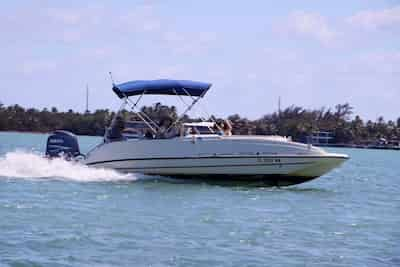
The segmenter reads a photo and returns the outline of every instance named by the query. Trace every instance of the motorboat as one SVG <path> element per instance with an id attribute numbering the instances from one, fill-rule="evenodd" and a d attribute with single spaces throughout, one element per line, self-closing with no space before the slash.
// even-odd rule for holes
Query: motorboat
<path id="1" fill-rule="evenodd" d="M 236 181 L 262 181 L 268 184 L 282 186 L 297 184 L 312 180 L 325 174 L 345 162 L 349 157 L 343 154 L 329 153 L 322 149 L 309 144 L 295 142 L 287 137 L 275 136 L 231 135 L 223 133 L 215 121 L 209 121 L 186 123 L 181 122 L 183 115 L 190 111 L 197 102 L 202 99 L 211 87 L 209 83 L 181 80 L 142 80 L 113 85 L 113 90 L 123 102 L 119 111 L 113 119 L 110 127 L 106 132 L 103 142 L 98 145 L 86 154 L 81 161 L 88 166 L 113 169 L 123 172 L 172 177 L 176 178 Z M 182 99 L 186 97 L 191 100 L 183 114 L 167 127 L 162 127 L 137 108 L 139 101 L 146 95 L 175 95 Z M 46 154 L 53 156 L 63 153 L 74 157 L 80 154 L 78 145 L 72 134 L 64 131 L 59 131 L 51 135 L 48 140 Z M 126 139 L 121 133 L 123 127 L 118 126 L 118 114 L 129 105 L 146 126 L 149 132 L 141 134 L 137 132 Z M 179 127 L 180 131 L 171 131 Z"/>

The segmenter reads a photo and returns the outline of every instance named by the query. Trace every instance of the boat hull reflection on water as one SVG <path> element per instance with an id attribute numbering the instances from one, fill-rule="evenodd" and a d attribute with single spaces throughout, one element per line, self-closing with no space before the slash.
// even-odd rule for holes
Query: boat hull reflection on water
<path id="1" fill-rule="evenodd" d="M 267 184 L 276 185 L 290 185 L 309 181 L 322 175 L 341 164 L 349 158 L 345 155 L 328 153 L 319 148 L 290 141 L 286 138 L 275 136 L 266 137 L 256 136 L 229 136 L 207 135 L 190 135 L 171 139 L 157 139 L 153 140 L 137 139 L 105 143 L 98 146 L 88 154 L 85 163 L 91 166 L 116 169 L 122 172 L 131 172 L 188 179 L 222 180 L 239 181 L 261 181 Z"/>

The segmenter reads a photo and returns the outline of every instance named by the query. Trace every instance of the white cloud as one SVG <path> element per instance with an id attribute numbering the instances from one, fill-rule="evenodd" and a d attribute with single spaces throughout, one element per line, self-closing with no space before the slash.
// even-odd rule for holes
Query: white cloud
<path id="1" fill-rule="evenodd" d="M 354 26 L 360 27 L 369 30 L 378 30 L 376 29 L 395 27 L 399 29 L 400 27 L 400 6 L 396 6 L 396 7 L 379 10 L 371 10 L 361 11 L 352 16 L 347 19 L 347 22 Z"/>
<path id="2" fill-rule="evenodd" d="M 182 42 L 184 41 L 184 37 L 180 34 L 176 32 L 172 31 L 168 31 L 163 33 L 163 39 L 168 42 Z"/>
<path id="3" fill-rule="evenodd" d="M 359 60 L 360 64 L 363 68 L 367 68 L 375 73 L 382 74 L 387 74 L 391 75 L 400 73 L 400 51 L 396 51 L 392 52 L 382 52 L 368 53 L 360 55 Z"/>
<path id="4" fill-rule="evenodd" d="M 60 41 L 70 44 L 83 41 L 104 40 L 109 36 L 128 36 L 133 34 L 152 33 L 160 32 L 161 24 L 155 7 L 144 4 L 130 9 L 108 8 L 100 5 L 69 8 L 53 7 L 33 8 L 31 9 L 19 7 L 9 11 L 0 10 L 0 29 L 3 33 L 0 39 L 10 40 L 10 42 L 23 39 L 29 42 Z"/>
<path id="5" fill-rule="evenodd" d="M 162 34 L 162 39 L 167 49 L 175 54 L 198 55 L 203 53 L 209 50 L 213 43 L 217 42 L 217 35 L 213 32 L 199 32 L 193 33 L 178 31 L 167 31 Z"/>
<path id="6" fill-rule="evenodd" d="M 214 32 L 201 32 L 199 33 L 198 34 L 199 42 L 206 44 L 208 43 L 215 42 L 217 39 L 217 34 Z"/>
<path id="7" fill-rule="evenodd" d="M 311 38 L 320 42 L 325 45 L 330 45 L 334 40 L 336 36 L 336 32 L 329 27 L 324 17 L 319 14 L 315 13 L 309 13 L 301 11 L 297 11 L 290 14 L 286 21 L 283 25 L 279 26 L 279 31 L 284 33 L 288 35 L 294 35 L 305 38 Z"/>
<path id="8" fill-rule="evenodd" d="M 248 73 L 246 76 L 248 80 L 257 80 L 258 76 L 256 73 Z"/>
<path id="9" fill-rule="evenodd" d="M 36 60 L 24 61 L 20 66 L 20 70 L 23 74 L 28 75 L 39 73 L 51 72 L 52 71 L 56 69 L 57 65 L 58 64 L 54 61 L 39 59 L 40 60 Z"/>
<path id="10" fill-rule="evenodd" d="M 185 71 L 184 72 L 185 68 L 184 67 L 180 65 L 175 65 L 177 66 L 168 66 L 160 69 L 157 74 L 158 77 L 172 77 L 182 75 Z"/>
<path id="11" fill-rule="evenodd" d="M 152 32 L 160 30 L 161 26 L 161 23 L 156 13 L 156 9 L 154 6 L 145 4 L 146 5 L 139 6 L 123 14 L 116 20 L 119 26 L 134 29 L 135 31 L 148 32 Z"/>
<path id="12" fill-rule="evenodd" d="M 75 25 L 81 22 L 83 15 L 81 11 L 77 13 L 77 10 L 73 10 L 57 8 L 48 8 L 46 11 L 48 17 L 57 22 L 68 25 Z"/>

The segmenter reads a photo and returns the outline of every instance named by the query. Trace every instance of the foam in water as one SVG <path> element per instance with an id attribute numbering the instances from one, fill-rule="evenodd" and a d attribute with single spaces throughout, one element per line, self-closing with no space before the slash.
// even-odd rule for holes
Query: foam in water
<path id="1" fill-rule="evenodd" d="M 9 152 L 0 158 L 0 177 L 13 178 L 36 179 L 61 179 L 85 182 L 106 181 L 130 181 L 135 180 L 138 178 L 131 174 L 122 174 L 114 170 L 106 169 L 92 168 L 76 162 L 67 161 L 61 158 L 57 158 L 50 160 L 45 158 L 40 155 L 30 152 L 17 151 L 15 152 Z"/>

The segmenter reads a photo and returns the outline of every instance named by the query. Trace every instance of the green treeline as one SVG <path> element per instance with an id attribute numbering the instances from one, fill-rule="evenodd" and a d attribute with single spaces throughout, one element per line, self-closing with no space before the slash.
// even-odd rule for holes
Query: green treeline
<path id="1" fill-rule="evenodd" d="M 353 116 L 353 108 L 348 104 L 338 104 L 334 109 L 326 108 L 311 110 L 296 106 L 291 106 L 281 111 L 266 115 L 256 120 L 251 120 L 244 118 L 237 114 L 227 117 L 232 123 L 234 134 L 281 135 L 286 136 L 291 136 L 294 140 L 303 141 L 314 131 L 329 131 L 333 133 L 336 143 L 352 143 L 356 144 L 384 138 L 388 140 L 400 140 L 400 118 L 395 122 L 390 120 L 386 122 L 382 116 L 375 121 L 365 121 L 358 116 Z M 84 113 L 80 113 L 70 110 L 66 112 L 60 112 L 55 108 L 39 110 L 32 108 L 26 109 L 18 105 L 4 106 L 0 104 L 0 131 L 50 132 L 56 129 L 64 129 L 82 135 L 103 135 L 105 129 L 109 124 L 114 114 L 107 109 Z M 163 106 L 160 102 L 152 106 L 144 106 L 141 110 L 154 120 L 158 121 L 166 116 L 176 118 L 178 113 L 176 107 Z M 136 114 L 125 111 L 124 118 L 137 119 Z M 182 121 L 196 121 L 200 119 L 185 116 Z M 214 120 L 222 120 L 213 116 Z"/>

